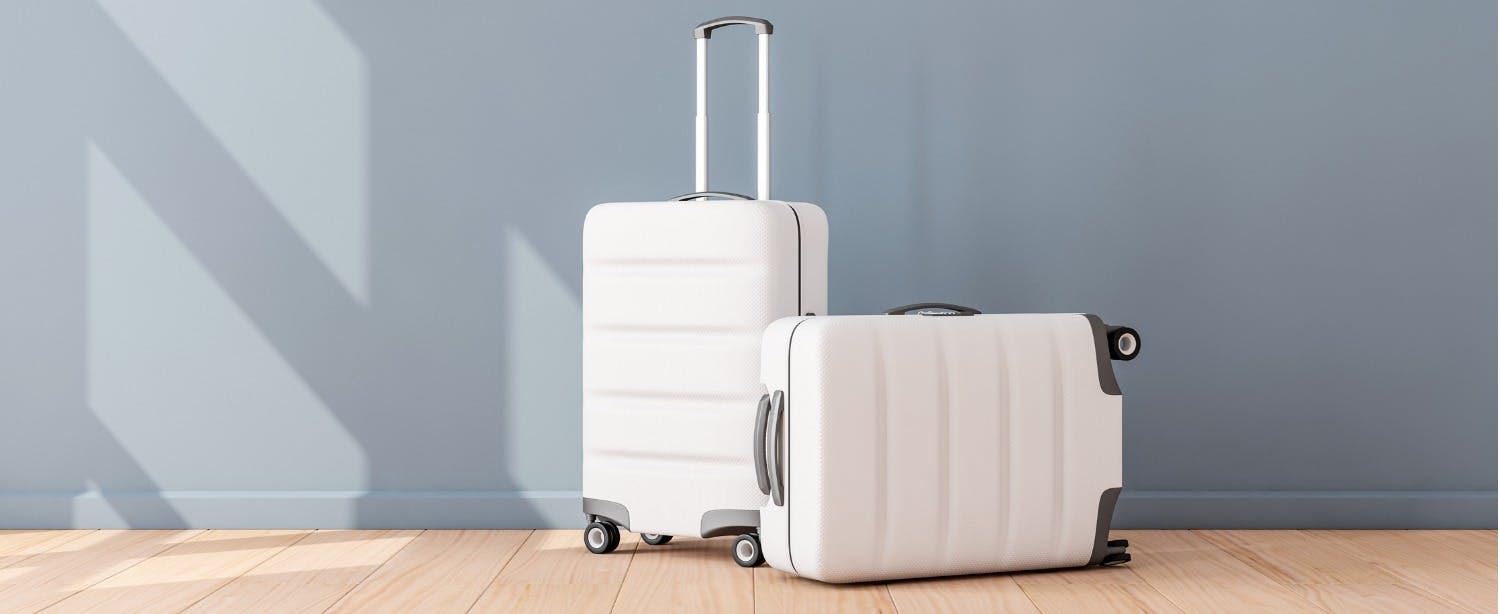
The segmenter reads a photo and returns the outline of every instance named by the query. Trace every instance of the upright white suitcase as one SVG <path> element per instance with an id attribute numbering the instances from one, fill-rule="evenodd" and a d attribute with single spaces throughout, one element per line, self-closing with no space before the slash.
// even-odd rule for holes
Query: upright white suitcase
<path id="1" fill-rule="evenodd" d="M 778 318 L 802 314 L 827 314 L 827 221 L 820 207 L 769 199 L 768 45 L 772 24 L 758 18 L 729 17 L 703 23 L 696 28 L 697 61 L 696 192 L 664 202 L 607 203 L 593 207 L 585 220 L 583 243 L 583 510 L 589 521 L 584 544 L 596 554 L 615 549 L 621 528 L 638 531 L 648 543 L 661 544 L 675 535 L 710 537 L 753 531 L 766 496 L 759 490 L 749 448 L 758 397 L 761 335 L 768 324 Z M 715 29 L 738 24 L 754 26 L 759 37 L 758 198 L 707 191 L 706 43 Z M 713 196 L 739 200 L 708 201 Z"/>
<path id="2" fill-rule="evenodd" d="M 1110 361 L 1133 359 L 1141 345 L 1134 329 L 1106 326 L 1096 316 L 1079 314 L 980 315 L 971 309 L 937 303 L 898 308 L 889 315 L 784 318 L 767 327 L 762 350 L 762 376 L 766 389 L 754 446 L 760 482 L 771 498 L 762 511 L 759 535 L 743 535 L 735 543 L 735 558 L 744 566 L 758 565 L 760 554 L 775 568 L 825 582 L 850 582 L 1120 563 L 1130 560 L 1123 541 L 1108 541 L 1111 516 L 1121 485 L 1121 398 Z"/>

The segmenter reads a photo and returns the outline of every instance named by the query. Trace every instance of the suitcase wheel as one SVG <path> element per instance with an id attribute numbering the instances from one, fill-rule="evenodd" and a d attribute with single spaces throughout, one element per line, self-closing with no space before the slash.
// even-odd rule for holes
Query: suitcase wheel
<path id="1" fill-rule="evenodd" d="M 742 534 L 734 541 L 732 553 L 736 563 L 742 567 L 753 568 L 764 562 L 758 537 L 756 534 Z"/>
<path id="2" fill-rule="evenodd" d="M 1130 327 L 1119 326 L 1109 328 L 1107 336 L 1109 344 L 1110 357 L 1114 360 L 1127 361 L 1134 359 L 1139 354 L 1141 343 L 1139 333 Z"/>
<path id="3" fill-rule="evenodd" d="M 621 538 L 619 530 L 613 523 L 603 520 L 591 522 L 584 530 L 584 541 L 587 549 L 593 554 L 606 554 L 615 550 L 619 545 Z"/>
<path id="4" fill-rule="evenodd" d="M 1100 566 L 1115 566 L 1130 562 L 1132 558 L 1130 554 L 1121 552 L 1108 555 L 1100 562 Z"/>
<path id="5" fill-rule="evenodd" d="M 640 536 L 645 543 L 655 546 L 665 545 L 671 541 L 673 536 L 650 533 L 641 533 Z"/>

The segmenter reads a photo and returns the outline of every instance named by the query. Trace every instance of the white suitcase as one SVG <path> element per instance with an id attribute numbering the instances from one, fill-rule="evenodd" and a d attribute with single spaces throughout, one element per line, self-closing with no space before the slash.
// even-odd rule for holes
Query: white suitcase
<path id="1" fill-rule="evenodd" d="M 1107 540 L 1112 513 L 1121 485 L 1121 398 L 1110 360 L 1130 360 L 1140 349 L 1139 336 L 1131 328 L 1106 326 L 1096 316 L 1080 314 L 980 315 L 970 308 L 923 303 L 872 316 L 790 317 L 771 324 L 763 337 L 762 379 L 769 394 L 763 398 L 754 446 L 759 480 L 771 498 L 762 511 L 759 535 L 745 534 L 735 541 L 735 560 L 750 567 L 762 557 L 774 568 L 825 582 L 851 582 L 1121 563 L 1129 561 L 1125 542 Z"/>
<path id="2" fill-rule="evenodd" d="M 675 535 L 706 537 L 753 531 L 766 496 L 759 490 L 749 448 L 758 397 L 761 336 L 769 323 L 784 316 L 827 313 L 827 220 L 819 206 L 769 199 L 768 45 L 772 24 L 760 19 L 731 17 L 706 22 L 695 29 L 697 64 L 696 191 L 667 202 L 600 203 L 588 212 L 583 235 L 583 510 L 589 521 L 584 544 L 595 553 L 611 552 L 618 543 L 621 527 L 642 533 L 648 543 L 661 544 Z M 758 198 L 707 191 L 706 43 L 714 29 L 737 24 L 755 26 L 759 38 Z M 744 200 L 707 201 L 710 196 Z"/>

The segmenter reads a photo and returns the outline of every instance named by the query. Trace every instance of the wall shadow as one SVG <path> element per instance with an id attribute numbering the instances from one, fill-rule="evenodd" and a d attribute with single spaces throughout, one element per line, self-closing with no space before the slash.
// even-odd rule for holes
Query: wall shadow
<path id="1" fill-rule="evenodd" d="M 1334 6 L 981 4 L 879 5 L 771 2 L 760 12 L 775 21 L 776 196 L 820 203 L 831 217 L 831 305 L 835 313 L 867 313 L 920 299 L 970 303 L 987 311 L 1089 311 L 1142 330 L 1149 354 L 1119 370 L 1127 400 L 1126 487 L 1162 491 L 1491 491 L 1494 449 L 1494 118 L 1493 63 L 1492 7 L 1402 7 L 1351 13 Z M 401 526 L 419 518 L 479 527 L 490 512 L 517 526 L 542 526 L 555 518 L 522 493 L 570 494 L 579 483 L 577 310 L 582 217 L 595 202 L 657 199 L 686 189 L 691 179 L 691 24 L 732 6 L 468 3 L 436 8 L 390 1 L 325 0 L 319 4 L 360 52 L 368 69 L 368 303 L 355 299 L 191 107 L 95 1 L 35 2 L 0 24 L 8 96 L 0 97 L 0 202 L 23 213 L 0 228 L 0 264 L 20 300 L 0 301 L 0 402 L 23 416 L 0 432 L 0 479 L 7 518 L 69 518 L 69 495 L 97 488 L 130 526 L 184 526 L 192 519 L 165 499 L 107 494 L 173 492 L 212 481 L 225 458 L 172 459 L 193 481 L 162 480 L 90 410 L 85 144 L 93 141 L 358 445 L 367 465 L 359 483 L 327 481 L 329 491 L 369 491 L 352 509 L 349 526 Z M 750 185 L 750 37 L 715 40 L 715 186 Z M 268 475 L 230 488 L 267 489 L 284 476 Z M 267 440 L 262 454 L 277 455 L 286 441 Z M 1226 330 L 1251 332 L 1227 344 Z"/>

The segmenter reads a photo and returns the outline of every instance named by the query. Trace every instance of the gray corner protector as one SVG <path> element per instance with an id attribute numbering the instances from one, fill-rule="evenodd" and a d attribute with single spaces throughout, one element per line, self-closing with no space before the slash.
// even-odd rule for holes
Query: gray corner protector
<path id="1" fill-rule="evenodd" d="M 1108 542 L 1113 513 L 1120 493 L 1122 489 L 1118 487 L 1104 490 L 1100 497 L 1098 515 L 1096 523 L 1096 533 L 1092 553 L 1088 565 L 1098 565 L 1109 553 Z"/>
<path id="2" fill-rule="evenodd" d="M 582 501 L 583 512 L 591 518 L 597 516 L 611 521 L 620 527 L 628 529 L 630 525 L 629 513 L 626 507 L 621 504 L 607 500 L 593 499 L 584 497 Z"/>
<path id="3" fill-rule="evenodd" d="M 760 511 L 754 510 L 719 509 L 707 511 L 702 516 L 700 527 L 700 536 L 705 538 L 745 534 L 758 531 L 760 520 Z"/>
<path id="4" fill-rule="evenodd" d="M 1098 375 L 1101 388 L 1105 394 L 1118 396 L 1122 394 L 1114 374 L 1108 340 L 1108 328 L 1098 316 L 1091 314 L 1082 314 L 1090 323 L 1094 339 Z"/>
<path id="5" fill-rule="evenodd" d="M 710 39 L 713 30 L 732 25 L 751 25 L 755 27 L 756 34 L 773 34 L 773 24 L 767 20 L 758 18 L 739 16 L 729 16 L 705 21 L 694 28 L 694 38 Z"/>

